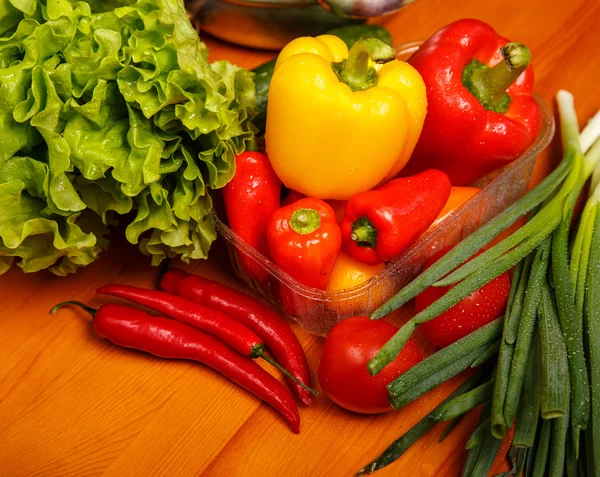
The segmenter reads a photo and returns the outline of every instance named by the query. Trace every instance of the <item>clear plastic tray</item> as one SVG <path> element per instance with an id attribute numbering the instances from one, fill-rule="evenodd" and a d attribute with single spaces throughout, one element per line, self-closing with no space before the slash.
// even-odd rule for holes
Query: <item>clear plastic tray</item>
<path id="1" fill-rule="evenodd" d="M 435 252 L 447 246 L 454 245 L 491 219 L 526 193 L 537 156 L 550 142 L 554 134 L 555 126 L 551 110 L 541 98 L 536 96 L 541 112 L 541 127 L 537 138 L 526 152 L 506 167 L 492 173 L 474 184 L 483 189 L 423 235 L 402 255 L 364 283 L 353 288 L 330 293 L 326 291 L 302 285 L 280 269 L 271 261 L 245 242 L 216 216 L 215 221 L 217 231 L 227 240 L 230 257 L 236 274 L 281 309 L 288 316 L 312 333 L 324 336 L 338 322 L 349 317 L 369 314 L 418 275 L 426 262 Z M 258 283 L 246 275 L 239 263 L 239 253 L 247 254 L 269 272 L 269 279 L 263 283 Z M 418 48 L 421 43 L 412 43 L 398 47 L 398 57 L 404 60 Z"/>

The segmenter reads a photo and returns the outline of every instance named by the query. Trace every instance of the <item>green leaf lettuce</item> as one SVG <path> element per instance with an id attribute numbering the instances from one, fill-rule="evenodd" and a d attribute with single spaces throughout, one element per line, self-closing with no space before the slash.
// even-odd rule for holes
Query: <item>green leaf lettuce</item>
<path id="1" fill-rule="evenodd" d="M 235 173 L 235 157 L 253 136 L 256 99 L 251 73 L 226 62 L 208 63 L 207 50 L 190 23 L 181 0 L 98 1 L 82 2 L 66 1 L 0 0 L 0 274 L 8 270 L 14 261 L 27 272 L 45 269 L 62 276 L 94 261 L 107 245 L 107 228 L 116 219 L 128 221 L 125 235 L 157 264 L 165 257 L 179 255 L 184 260 L 204 258 L 216 236 L 210 215 L 212 208 L 209 190 L 223 187 Z"/>

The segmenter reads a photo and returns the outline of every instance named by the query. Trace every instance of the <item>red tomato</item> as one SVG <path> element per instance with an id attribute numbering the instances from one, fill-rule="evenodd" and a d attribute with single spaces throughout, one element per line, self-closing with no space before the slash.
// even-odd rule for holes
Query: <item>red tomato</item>
<path id="1" fill-rule="evenodd" d="M 474 292 L 445 312 L 431 321 L 421 324 L 419 328 L 430 342 L 437 347 L 445 347 L 462 338 L 497 318 L 504 312 L 508 299 L 511 285 L 509 275 L 505 272 L 478 290 Z M 447 287 L 429 287 L 415 298 L 415 307 L 417 312 L 422 311 L 435 301 L 440 298 L 455 285 Z M 429 259 L 425 266 L 425 270 L 449 250 L 449 248 L 439 252 Z"/>
<path id="2" fill-rule="evenodd" d="M 318 372 L 319 381 L 323 389 L 330 399 L 343 408 L 360 413 L 371 414 L 387 412 L 392 410 L 388 400 L 387 384 L 422 360 L 422 354 L 413 341 L 409 340 L 399 356 L 376 376 L 370 376 L 366 365 L 382 347 L 398 330 L 395 326 L 380 320 L 370 320 L 366 315 L 343 320 L 334 327 L 327 336 Z"/>

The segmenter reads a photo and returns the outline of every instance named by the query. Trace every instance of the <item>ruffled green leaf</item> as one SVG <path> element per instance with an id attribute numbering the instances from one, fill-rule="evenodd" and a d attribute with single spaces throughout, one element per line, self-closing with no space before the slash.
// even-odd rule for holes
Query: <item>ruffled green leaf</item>
<path id="1" fill-rule="evenodd" d="M 254 135 L 255 91 L 250 72 L 224 62 L 209 64 L 207 50 L 188 21 L 182 0 L 92 1 L 57 0 L 50 3 L 31 0 L 0 0 L 0 274 L 6 271 L 15 261 L 27 272 L 46 268 L 62 276 L 92 262 L 107 245 L 105 227 L 126 214 L 130 219 L 125 235 L 157 264 L 165 257 L 178 256 L 185 260 L 205 258 L 216 235 L 212 221 L 210 191 L 224 186 L 236 172 L 234 158 Z"/>

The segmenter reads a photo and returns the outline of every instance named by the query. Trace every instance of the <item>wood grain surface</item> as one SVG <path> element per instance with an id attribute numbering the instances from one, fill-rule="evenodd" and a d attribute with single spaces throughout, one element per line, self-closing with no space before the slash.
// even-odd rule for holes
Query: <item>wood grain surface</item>
<path id="1" fill-rule="evenodd" d="M 399 412 L 378 416 L 361 416 L 339 409 L 322 394 L 310 408 L 301 408 L 302 434 L 294 436 L 276 412 L 245 391 L 202 365 L 157 359 L 141 353 L 120 349 L 94 336 L 84 314 L 68 309 L 52 317 L 48 312 L 54 303 L 73 298 L 98 305 L 93 289 L 109 282 L 151 287 L 157 272 L 139 252 L 122 238 L 123 230 L 116 230 L 110 249 L 95 264 L 65 279 L 45 273 L 25 275 L 16 267 L 0 278 L 0 477 L 109 476 L 113 477 L 148 476 L 350 476 L 378 454 L 440 400 L 452 385 L 444 386 Z M 506 37 L 526 43 L 533 52 L 538 92 L 550 103 L 560 87 L 573 92 L 582 124 L 600 105 L 600 2 L 596 0 L 460 0 L 419 0 L 386 21 L 397 44 L 424 38 L 452 20 L 470 16 L 489 22 Z M 442 444 L 437 442 L 443 428 L 437 428 L 409 450 L 400 460 L 376 475 L 459 477 L 465 455 L 462 449 L 477 417 L 470 414 Z M 191 264 L 188 269 L 244 290 L 245 286 L 233 277 L 222 245 L 216 245 L 209 260 Z M 207 38 L 212 59 L 226 59 L 249 68 L 274 55 L 227 45 Z M 315 379 L 323 341 L 293 324 L 306 352 Z M 561 148 L 558 137 L 540 159 L 534 173 L 538 180 L 559 161 Z"/>

